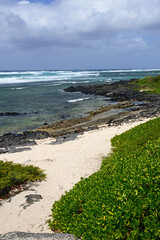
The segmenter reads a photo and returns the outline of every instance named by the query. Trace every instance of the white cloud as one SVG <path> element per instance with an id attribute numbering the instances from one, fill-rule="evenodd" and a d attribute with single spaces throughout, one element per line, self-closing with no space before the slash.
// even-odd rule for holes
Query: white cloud
<path id="1" fill-rule="evenodd" d="M 149 48 L 148 44 L 145 42 L 143 38 L 137 37 L 131 36 L 133 37 L 120 35 L 111 40 L 113 41 L 112 42 L 109 47 L 109 51 L 116 52 L 116 51 L 119 52 L 121 51 L 126 52 L 138 51 L 139 52 L 148 50 Z"/>
<path id="2" fill-rule="evenodd" d="M 52 2 L 52 4 L 47 5 L 40 3 L 35 3 L 29 4 L 30 2 L 26 0 L 21 1 L 11 1 L 5 5 L 5 1 L 0 2 L 0 31 L 4 33 L 0 37 L 0 42 L 1 41 L 23 48 L 32 48 L 45 46 L 68 47 L 77 47 L 81 46 L 100 47 L 99 43 L 106 44 L 111 47 L 115 45 L 120 46 L 127 44 L 128 48 L 134 48 L 139 45 L 148 46 L 143 38 L 143 33 L 151 30 L 160 28 L 160 0 L 129 0 L 80 0 L 56 0 Z M 116 44 L 112 44 L 115 40 L 115 36 L 123 36 L 116 39 Z M 130 35 L 135 36 L 127 38 Z"/>
<path id="3" fill-rule="evenodd" d="M 24 1 L 20 1 L 16 4 L 22 5 L 25 5 L 31 3 L 29 1 L 23 0 Z"/>

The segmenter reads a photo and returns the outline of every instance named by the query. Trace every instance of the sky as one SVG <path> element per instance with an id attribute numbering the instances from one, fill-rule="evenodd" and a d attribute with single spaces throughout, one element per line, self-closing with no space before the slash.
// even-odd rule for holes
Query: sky
<path id="1" fill-rule="evenodd" d="M 0 0 L 0 70 L 37 70 L 98 69 L 105 69 L 160 68 L 160 0 L 78 0 Z"/>

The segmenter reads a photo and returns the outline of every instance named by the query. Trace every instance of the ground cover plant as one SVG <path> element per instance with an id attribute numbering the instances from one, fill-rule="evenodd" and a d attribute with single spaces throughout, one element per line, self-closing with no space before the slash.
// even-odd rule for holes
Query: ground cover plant
<path id="1" fill-rule="evenodd" d="M 73 189 L 61 197 L 60 201 L 55 202 L 52 208 L 52 219 L 48 222 L 52 230 L 57 231 L 72 233 L 77 236 L 87 240 L 98 239 L 145 239 L 160 239 L 160 118 L 158 118 L 138 126 L 112 139 L 113 153 L 102 162 L 101 170 L 76 184 Z"/>
<path id="2" fill-rule="evenodd" d="M 31 165 L 26 166 L 19 164 L 13 164 L 13 162 L 8 162 L 10 161 L 4 162 L 5 161 L 0 161 L 0 197 L 4 197 L 8 194 L 11 189 L 17 187 L 21 184 L 26 183 L 32 181 L 41 180 L 45 178 L 45 174 L 44 173 L 39 167 L 35 167 Z"/>
<path id="3" fill-rule="evenodd" d="M 137 85 L 135 86 L 139 89 L 137 90 L 141 90 L 149 93 L 160 94 L 160 75 L 158 75 L 155 77 L 151 76 L 147 76 L 142 79 L 139 79 L 132 82 L 133 85 Z"/>

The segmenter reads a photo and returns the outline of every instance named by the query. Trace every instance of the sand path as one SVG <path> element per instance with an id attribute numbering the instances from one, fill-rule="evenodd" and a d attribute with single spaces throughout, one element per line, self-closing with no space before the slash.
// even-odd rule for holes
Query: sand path
<path id="1" fill-rule="evenodd" d="M 101 165 L 102 157 L 110 153 L 111 149 L 110 139 L 117 134 L 119 134 L 137 125 L 146 121 L 146 120 L 136 122 L 122 125 L 123 126 L 102 127 L 98 130 L 87 132 L 77 137 L 77 139 L 59 144 L 50 144 L 55 140 L 49 139 L 38 141 L 38 145 L 33 146 L 31 150 L 17 153 L 3 154 L 0 155 L 1 160 L 10 160 L 16 163 L 27 164 L 32 164 L 41 168 L 44 169 L 47 176 L 46 180 L 39 183 L 34 183 L 28 190 L 24 191 L 8 200 L 5 200 L 0 208 L 0 233 L 5 233 L 14 231 L 33 232 L 51 232 L 45 220 L 49 219 L 51 212 L 52 204 L 61 197 L 61 195 L 70 190 L 73 186 L 73 185 L 79 181 L 81 177 L 87 177 L 98 170 Z M 33 204 L 29 204 L 29 199 L 34 202 Z"/>

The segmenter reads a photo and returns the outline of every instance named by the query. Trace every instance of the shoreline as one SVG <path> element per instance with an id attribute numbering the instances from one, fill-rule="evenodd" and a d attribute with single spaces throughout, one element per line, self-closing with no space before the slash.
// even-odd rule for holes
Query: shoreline
<path id="1" fill-rule="evenodd" d="M 128 123 L 150 118 L 158 117 L 160 113 L 159 109 L 155 111 L 147 106 L 143 104 L 137 107 L 132 101 L 124 101 L 117 104 L 107 106 L 103 106 L 97 110 L 89 112 L 86 116 L 78 118 L 63 120 L 50 124 L 45 124 L 40 127 L 33 130 L 28 130 L 18 134 L 12 133 L 8 133 L 0 136 L 0 155 L 6 153 L 12 153 L 30 150 L 32 146 L 37 145 L 36 141 L 45 139 L 50 138 L 57 138 L 57 144 L 60 139 L 60 142 L 65 141 L 72 139 L 75 139 L 78 135 L 82 135 L 83 133 L 97 129 L 102 125 L 107 127 L 114 126 L 119 126 L 124 123 Z"/>
<path id="2" fill-rule="evenodd" d="M 12 197 L 8 200 L 3 200 L 0 209 L 0 233 L 2 234 L 15 231 L 41 233 L 52 233 L 45 221 L 48 220 L 51 213 L 51 208 L 54 202 L 60 199 L 60 198 L 65 192 L 70 190 L 83 176 L 84 179 L 100 169 L 102 158 L 107 156 L 111 151 L 111 146 L 110 139 L 117 134 L 120 134 L 141 123 L 145 122 L 150 119 L 144 119 L 140 121 L 135 121 L 131 123 L 124 123 L 118 126 L 106 126 L 102 125 L 97 129 L 85 132 L 81 135 L 71 141 L 63 141 L 56 144 L 56 139 L 50 138 L 37 140 L 37 145 L 31 147 L 31 150 L 28 150 L 20 152 L 1 154 L 1 159 L 23 164 L 32 164 L 38 166 L 42 169 L 44 169 L 47 176 L 45 181 L 32 183 L 28 189 Z"/>
<path id="3" fill-rule="evenodd" d="M 130 93 L 127 87 L 122 85 L 122 89 L 118 89 L 119 98 L 123 97 L 125 93 L 125 99 L 123 99 L 117 104 L 99 108 L 97 111 L 91 111 L 84 117 L 60 121 L 52 124 L 46 124 L 34 130 L 29 130 L 19 134 L 5 134 L 0 137 L 0 152 L 1 160 L 24 164 L 31 164 L 39 167 L 44 170 L 47 176 L 44 181 L 31 183 L 28 188 L 20 193 L 0 202 L 0 234 L 18 231 L 22 232 L 47 233 L 52 233 L 45 221 L 49 219 L 53 203 L 58 200 L 65 192 L 70 190 L 81 178 L 85 178 L 96 172 L 100 169 L 103 157 L 106 157 L 111 151 L 111 138 L 128 130 L 133 127 L 145 122 L 160 115 L 159 105 L 160 101 L 160 97 L 155 95 L 146 95 L 144 92 L 138 93 L 131 88 L 132 96 L 130 100 Z M 111 91 L 111 87 L 117 91 L 115 87 L 118 83 L 109 85 L 109 90 L 106 89 L 106 85 L 101 85 L 102 95 L 108 94 L 107 91 Z M 92 94 L 100 94 L 99 89 L 99 85 L 92 88 Z M 117 94 L 115 98 L 117 101 Z"/>
<path id="4" fill-rule="evenodd" d="M 33 130 L 27 130 L 18 134 L 10 133 L 0 136 L 0 154 L 11 152 L 11 153 L 19 151 L 28 150 L 31 146 L 36 145 L 36 139 L 44 139 L 49 137 L 53 137 L 53 138 L 65 135 L 65 136 L 78 134 L 95 129 L 97 129 L 99 125 L 116 126 L 126 122 L 135 121 L 141 119 L 154 117 L 159 116 L 160 112 L 160 96 L 153 94 L 149 94 L 144 91 L 138 91 L 136 83 L 136 79 L 130 79 L 132 80 L 115 82 L 111 84 L 105 84 L 85 86 L 81 85 L 67 88 L 63 91 L 71 92 L 75 92 L 79 91 L 85 94 L 89 94 L 99 96 L 110 97 L 110 98 L 114 104 L 107 106 L 102 106 L 97 110 L 88 112 L 85 116 L 63 120 L 49 124 L 45 123 L 41 126 Z"/>

